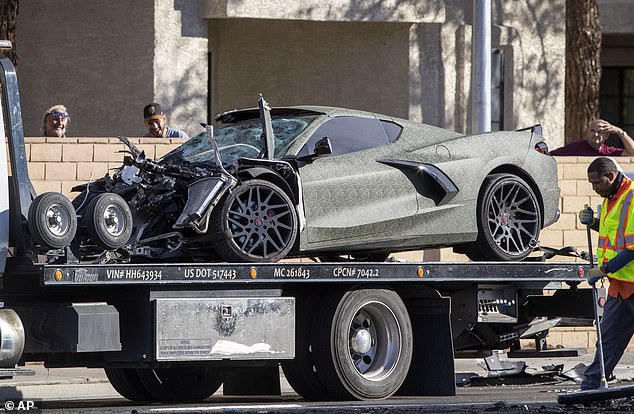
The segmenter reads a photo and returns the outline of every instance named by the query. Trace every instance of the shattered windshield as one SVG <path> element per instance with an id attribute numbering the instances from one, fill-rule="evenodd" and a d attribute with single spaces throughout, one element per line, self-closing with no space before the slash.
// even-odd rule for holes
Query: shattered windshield
<path id="1" fill-rule="evenodd" d="M 262 130 L 262 122 L 258 117 L 214 129 L 214 136 L 218 146 L 223 165 L 228 166 L 241 157 L 252 158 L 257 158 L 263 150 L 265 141 Z M 274 157 L 278 159 L 284 156 L 288 148 L 298 135 L 306 129 L 308 125 L 320 115 L 314 115 L 291 116 L 278 116 L 272 118 L 272 125 L 275 138 L 275 148 Z M 178 148 L 163 158 L 170 158 L 177 154 L 181 158 L 190 163 L 215 163 L 215 156 L 211 144 L 208 140 L 206 131 L 193 137 L 184 143 Z"/>

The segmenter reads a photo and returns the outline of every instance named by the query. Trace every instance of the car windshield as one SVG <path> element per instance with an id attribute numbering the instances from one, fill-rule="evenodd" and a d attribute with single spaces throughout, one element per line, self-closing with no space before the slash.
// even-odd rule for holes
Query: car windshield
<path id="1" fill-rule="evenodd" d="M 262 129 L 262 123 L 259 117 L 231 124 L 220 128 L 214 128 L 214 134 L 220 153 L 223 165 L 228 166 L 240 157 L 253 158 L 258 157 L 264 148 L 264 139 Z M 289 146 L 306 127 L 320 115 L 313 115 L 289 116 L 277 116 L 272 118 L 272 125 L 275 138 L 275 148 L 274 157 L 278 159 L 284 156 Z M 190 163 L 215 163 L 215 156 L 211 144 L 207 138 L 207 132 L 205 131 L 193 137 L 184 143 L 180 147 L 166 155 L 163 159 L 170 158 L 175 155 Z"/>

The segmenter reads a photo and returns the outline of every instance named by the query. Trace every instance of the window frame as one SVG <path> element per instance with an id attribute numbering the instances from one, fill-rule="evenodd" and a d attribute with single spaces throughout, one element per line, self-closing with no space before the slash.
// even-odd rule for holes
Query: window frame
<path id="1" fill-rule="evenodd" d="M 632 85 L 629 87 L 634 91 L 634 66 L 630 65 L 624 66 L 606 66 L 602 67 L 602 71 L 599 92 L 599 110 L 601 117 L 627 131 L 629 135 L 634 135 L 634 103 L 631 110 L 632 116 L 626 120 L 625 111 L 625 100 L 629 99 L 634 102 L 634 94 L 630 95 L 625 94 L 626 71 L 632 71 Z M 611 77 L 616 71 L 616 93 L 606 93 L 605 77 L 608 73 Z M 606 101 L 609 99 L 615 101 L 616 105 L 616 117 L 612 115 L 606 117 L 605 110 L 608 104 Z"/>

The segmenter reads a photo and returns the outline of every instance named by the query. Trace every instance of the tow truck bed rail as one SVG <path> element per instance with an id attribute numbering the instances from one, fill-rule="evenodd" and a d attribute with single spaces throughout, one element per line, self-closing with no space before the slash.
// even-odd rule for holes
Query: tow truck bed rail
<path id="1" fill-rule="evenodd" d="M 343 282 L 348 283 L 353 280 L 361 280 L 383 282 L 467 282 L 471 281 L 480 283 L 529 282 L 579 282 L 584 279 L 585 269 L 584 264 L 569 262 L 558 263 L 548 262 L 527 262 L 517 263 L 495 262 L 451 262 L 447 263 L 431 262 L 398 263 L 316 263 L 283 262 L 277 263 L 238 264 L 220 263 L 186 264 L 182 263 L 170 264 L 52 265 L 43 265 L 40 270 L 42 284 L 47 286 L 64 285 L 156 284 L 203 284 L 216 282 L 229 283 L 242 283 L 333 282 Z"/>

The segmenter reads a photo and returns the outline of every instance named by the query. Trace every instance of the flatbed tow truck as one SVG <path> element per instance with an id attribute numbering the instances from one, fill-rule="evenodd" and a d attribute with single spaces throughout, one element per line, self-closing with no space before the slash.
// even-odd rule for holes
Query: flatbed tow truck
<path id="1" fill-rule="evenodd" d="M 521 356 L 520 339 L 535 339 L 536 348 L 531 356 L 568 352 L 546 349 L 545 338 L 549 327 L 592 319 L 592 291 L 576 287 L 584 278 L 586 267 L 580 263 L 520 262 L 438 263 L 434 262 L 330 263 L 289 262 L 240 264 L 212 263 L 53 264 L 44 262 L 34 249 L 27 225 L 28 209 L 35 194 L 28 175 L 17 80 L 14 65 L 5 57 L 0 57 L 1 123 L 0 138 L 8 144 L 0 146 L 0 377 L 29 373 L 23 366 L 28 361 L 44 361 L 47 367 L 102 367 L 116 391 L 133 401 L 195 401 L 207 398 L 222 385 L 225 395 L 263 395 L 279 393 L 279 365 L 292 386 L 304 398 L 313 400 L 380 399 L 395 395 L 455 395 L 454 356 L 489 356 L 494 349 L 508 349 Z"/>

